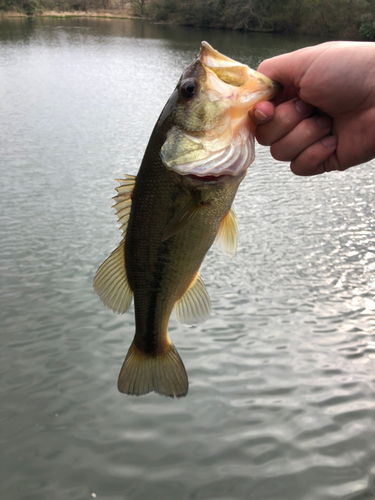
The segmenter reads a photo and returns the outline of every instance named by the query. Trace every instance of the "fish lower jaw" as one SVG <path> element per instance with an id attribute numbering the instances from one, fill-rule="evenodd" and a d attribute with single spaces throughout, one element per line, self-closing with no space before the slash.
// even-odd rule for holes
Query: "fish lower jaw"
<path id="1" fill-rule="evenodd" d="M 199 177 L 214 177 L 231 176 L 236 177 L 246 171 L 254 159 L 254 136 L 250 134 L 248 129 L 243 127 L 228 146 L 220 150 L 212 152 L 207 151 L 207 156 L 198 160 L 174 165 L 171 169 L 181 175 L 193 175 Z"/>

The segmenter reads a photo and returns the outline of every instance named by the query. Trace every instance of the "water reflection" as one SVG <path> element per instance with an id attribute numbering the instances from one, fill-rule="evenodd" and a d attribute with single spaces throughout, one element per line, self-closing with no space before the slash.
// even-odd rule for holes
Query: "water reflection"
<path id="1" fill-rule="evenodd" d="M 228 55 L 256 66 L 262 58 L 315 41 L 306 39 L 147 25 L 139 22 L 99 19 L 2 20 L 0 34 L 0 121 L 3 130 L 0 145 L 0 204 L 1 348 L 0 352 L 1 394 L 0 420 L 2 430 L 0 496 L 8 500 L 82 498 L 140 499 L 179 498 L 324 500 L 370 498 L 375 495 L 374 312 L 374 217 L 372 176 L 374 163 L 340 174 L 302 180 L 289 174 L 288 166 L 274 163 L 265 148 L 257 148 L 257 157 L 240 190 L 235 206 L 239 218 L 240 240 L 237 255 L 230 261 L 213 248 L 201 269 L 213 302 L 213 316 L 200 327 L 184 328 L 171 319 L 170 333 L 187 366 L 191 385 L 187 400 L 173 401 L 153 395 L 143 398 L 126 398 L 117 393 L 116 378 L 134 331 L 133 309 L 120 318 L 103 307 L 90 286 L 96 269 L 120 238 L 110 207 L 116 179 L 124 173 L 135 174 L 154 123 L 185 65 L 196 53 L 203 38 Z"/>

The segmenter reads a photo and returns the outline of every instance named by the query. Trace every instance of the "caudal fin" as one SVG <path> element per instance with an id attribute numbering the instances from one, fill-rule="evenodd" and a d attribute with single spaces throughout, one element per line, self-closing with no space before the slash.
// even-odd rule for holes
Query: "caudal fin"
<path id="1" fill-rule="evenodd" d="M 188 389 L 188 379 L 184 365 L 178 353 L 172 343 L 165 352 L 155 355 L 151 355 L 143 352 L 138 349 L 133 342 L 130 347 L 118 378 L 118 390 L 123 393 L 138 396 L 146 394 L 153 391 L 159 394 L 172 398 L 176 397 L 178 398 L 186 396 Z"/>

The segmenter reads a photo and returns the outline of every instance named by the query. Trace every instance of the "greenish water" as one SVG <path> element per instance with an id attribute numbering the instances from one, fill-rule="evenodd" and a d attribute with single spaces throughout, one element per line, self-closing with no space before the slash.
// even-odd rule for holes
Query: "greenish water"
<path id="1" fill-rule="evenodd" d="M 302 179 L 291 175 L 287 165 L 274 162 L 266 148 L 258 147 L 256 159 L 239 191 L 235 204 L 241 236 L 237 255 L 230 261 L 213 247 L 201 268 L 213 305 L 212 317 L 203 325 L 187 329 L 171 318 L 170 335 L 183 359 L 189 375 L 190 389 L 186 399 L 171 400 L 153 394 L 140 398 L 125 397 L 116 391 L 117 375 L 134 333 L 133 307 L 121 317 L 106 309 L 92 291 L 92 279 L 99 264 L 118 244 L 120 236 L 111 207 L 116 178 L 137 172 L 149 135 L 182 70 L 191 62 L 204 38 L 219 50 L 254 67 L 264 58 L 322 40 L 159 26 L 126 20 L 46 19 L 0 21 L 0 345 L 0 498 L 5 500 L 126 499 L 294 500 L 375 499 L 375 255 L 374 162 L 347 172 Z"/>

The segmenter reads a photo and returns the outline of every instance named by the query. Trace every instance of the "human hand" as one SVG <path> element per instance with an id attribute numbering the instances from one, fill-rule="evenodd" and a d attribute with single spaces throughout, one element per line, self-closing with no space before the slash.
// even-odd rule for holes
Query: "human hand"
<path id="1" fill-rule="evenodd" d="M 256 138 L 260 144 L 271 146 L 271 153 L 274 158 L 281 161 L 290 161 L 291 171 L 298 175 L 313 175 L 334 170 L 343 170 L 367 161 L 375 157 L 375 44 L 367 42 L 330 42 L 299 50 L 263 61 L 257 70 L 284 85 L 284 90 L 275 102 L 275 108 L 271 102 L 259 102 L 249 113 L 252 120 L 257 124 Z"/>

